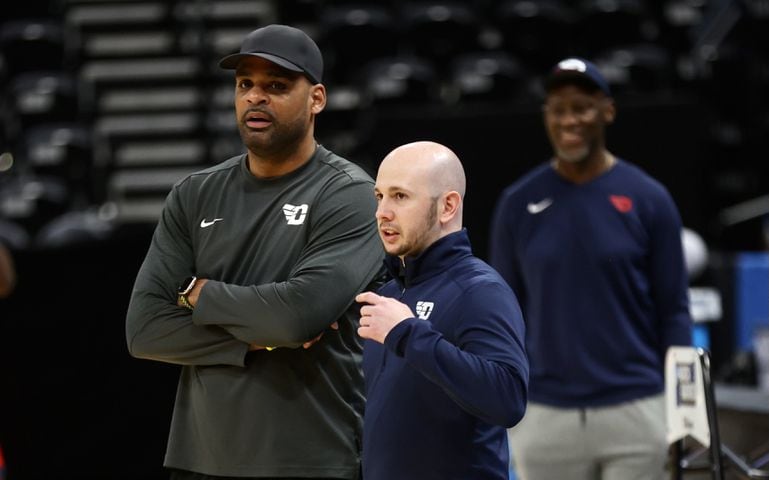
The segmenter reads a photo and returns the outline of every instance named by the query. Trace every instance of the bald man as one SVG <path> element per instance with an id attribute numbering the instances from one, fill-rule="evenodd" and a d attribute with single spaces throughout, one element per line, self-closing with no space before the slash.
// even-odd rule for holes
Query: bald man
<path id="1" fill-rule="evenodd" d="M 498 273 L 474 255 L 462 222 L 465 176 L 461 162 L 449 148 L 433 142 L 416 142 L 397 147 L 383 159 L 375 182 L 379 234 L 387 254 L 385 264 L 393 279 L 377 291 L 360 293 L 355 299 L 362 304 L 359 334 L 364 340 L 364 371 L 367 399 L 364 421 L 363 452 L 363 478 L 367 480 L 485 479 L 508 480 L 508 449 L 505 429 L 518 423 L 525 411 L 529 369 L 524 347 L 524 324 L 516 296 Z"/>

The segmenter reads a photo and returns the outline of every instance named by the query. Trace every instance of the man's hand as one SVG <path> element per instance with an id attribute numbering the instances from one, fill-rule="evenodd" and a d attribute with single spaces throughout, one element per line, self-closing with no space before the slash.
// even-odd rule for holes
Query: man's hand
<path id="1" fill-rule="evenodd" d="M 323 330 L 319 335 L 312 339 L 306 342 L 302 345 L 304 349 L 308 349 L 309 348 L 320 340 L 324 333 Z M 338 330 L 339 327 L 337 322 L 333 322 L 329 327 L 335 330 Z"/>
<path id="2" fill-rule="evenodd" d="M 201 290 L 203 286 L 208 280 L 203 278 L 198 278 L 195 283 L 193 289 L 187 294 L 187 300 L 194 308 L 197 304 L 198 300 Z M 177 301 L 177 306 L 185 307 L 178 298 Z"/>
<path id="3" fill-rule="evenodd" d="M 360 303 L 364 304 L 360 310 L 361 315 L 358 333 L 362 338 L 371 339 L 383 344 L 388 333 L 399 323 L 404 320 L 415 316 L 408 306 L 392 298 L 380 296 L 372 292 L 364 292 L 356 296 L 355 300 Z"/>
<path id="4" fill-rule="evenodd" d="M 319 341 L 323 335 L 323 331 L 314 338 L 302 344 L 303 348 L 307 349 Z M 267 347 L 254 344 L 249 344 L 249 351 L 253 351 L 260 350 L 264 349 L 271 350 L 278 347 Z M 339 327 L 337 322 L 333 322 L 329 327 L 337 331 Z"/>

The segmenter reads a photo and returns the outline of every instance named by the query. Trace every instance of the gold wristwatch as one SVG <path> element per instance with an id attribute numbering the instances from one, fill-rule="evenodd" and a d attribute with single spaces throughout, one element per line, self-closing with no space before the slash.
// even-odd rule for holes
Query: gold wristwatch
<path id="1" fill-rule="evenodd" d="M 194 307 L 188 300 L 188 296 L 194 287 L 198 277 L 193 276 L 189 276 L 178 286 L 178 300 L 180 304 L 189 309 L 193 311 Z"/>

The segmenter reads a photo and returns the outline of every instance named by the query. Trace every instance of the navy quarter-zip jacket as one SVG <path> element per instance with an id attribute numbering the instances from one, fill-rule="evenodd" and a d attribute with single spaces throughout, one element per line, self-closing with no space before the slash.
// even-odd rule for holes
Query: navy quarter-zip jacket
<path id="1" fill-rule="evenodd" d="M 364 421 L 363 452 L 363 477 L 367 480 L 452 479 L 463 480 L 508 479 L 508 453 L 506 429 L 518 423 L 525 411 L 529 369 L 524 344 L 524 323 L 516 297 L 506 282 L 494 269 L 473 255 L 466 229 L 441 238 L 416 258 L 407 259 L 404 266 L 397 257 L 387 257 L 385 263 L 394 278 L 379 290 L 379 294 L 397 299 L 408 305 L 417 315 L 398 324 L 387 336 L 384 345 L 368 339 L 364 345 L 364 371 L 367 399 Z"/>

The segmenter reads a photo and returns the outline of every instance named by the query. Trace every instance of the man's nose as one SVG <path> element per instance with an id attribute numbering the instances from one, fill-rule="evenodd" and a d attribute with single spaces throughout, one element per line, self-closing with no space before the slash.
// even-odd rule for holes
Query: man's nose
<path id="1" fill-rule="evenodd" d="M 392 210 L 388 207 L 386 202 L 383 200 L 381 200 L 378 205 L 375 214 L 376 218 L 381 219 L 392 219 Z"/>
<path id="2" fill-rule="evenodd" d="M 266 103 L 269 98 L 264 91 L 264 90 L 258 87 L 254 87 L 249 90 L 246 98 L 248 102 L 255 104 Z"/>

